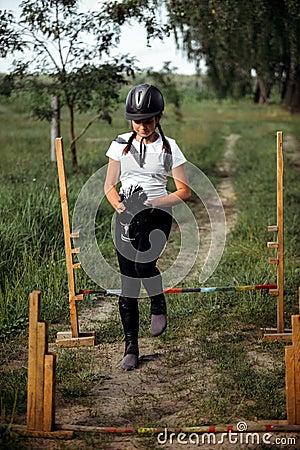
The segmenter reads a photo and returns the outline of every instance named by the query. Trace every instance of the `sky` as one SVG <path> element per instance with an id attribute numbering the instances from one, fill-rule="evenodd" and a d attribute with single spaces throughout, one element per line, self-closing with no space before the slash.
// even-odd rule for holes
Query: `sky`
<path id="1" fill-rule="evenodd" d="M 145 30 L 140 24 L 135 24 L 131 26 L 125 26 L 119 45 L 114 53 L 129 53 L 137 58 L 137 66 L 142 69 L 152 67 L 154 71 L 158 71 L 162 69 L 164 62 L 171 61 L 171 67 L 177 67 L 177 74 L 195 74 L 195 65 L 188 61 L 181 50 L 177 49 L 174 36 L 164 37 L 163 41 L 156 39 L 151 41 L 151 47 L 147 47 L 146 34 Z M 6 9 L 18 12 L 18 6 L 22 0 L 0 0 L 0 10 Z M 102 0 L 81 0 L 81 10 L 97 10 Z M 0 72 L 8 72 L 13 59 L 11 56 L 7 58 L 0 58 Z"/>

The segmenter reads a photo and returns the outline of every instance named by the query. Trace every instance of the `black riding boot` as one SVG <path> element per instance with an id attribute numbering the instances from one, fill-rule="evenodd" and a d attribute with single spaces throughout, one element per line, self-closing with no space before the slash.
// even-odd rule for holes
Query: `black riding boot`
<path id="1" fill-rule="evenodd" d="M 121 368 L 125 370 L 131 370 L 137 368 L 138 364 L 138 358 L 139 354 L 138 343 L 139 317 L 138 302 L 136 298 L 131 298 L 120 296 L 119 299 L 119 309 L 124 331 L 125 339 L 125 350 L 124 357 L 121 363 Z"/>
<path id="2" fill-rule="evenodd" d="M 166 305 L 165 298 L 163 294 L 158 294 L 158 295 L 151 297 L 151 332 L 152 336 L 158 336 L 162 334 L 165 330 L 167 326 L 167 310 Z"/>

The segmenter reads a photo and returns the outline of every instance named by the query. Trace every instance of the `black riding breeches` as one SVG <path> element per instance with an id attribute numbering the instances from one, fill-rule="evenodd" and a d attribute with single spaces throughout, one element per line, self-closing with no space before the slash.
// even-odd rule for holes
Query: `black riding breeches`
<path id="1" fill-rule="evenodd" d="M 141 282 L 142 282 L 149 296 L 153 297 L 162 293 L 163 291 L 161 274 L 156 266 L 157 261 L 165 246 L 171 230 L 172 222 L 171 208 L 166 209 L 146 209 L 138 213 L 138 226 L 134 228 L 135 232 L 131 239 L 125 239 L 123 234 L 124 228 L 122 221 L 122 215 L 117 215 L 115 234 L 118 260 L 121 274 L 122 288 L 122 295 L 126 297 L 131 297 L 136 298 L 140 295 Z"/>

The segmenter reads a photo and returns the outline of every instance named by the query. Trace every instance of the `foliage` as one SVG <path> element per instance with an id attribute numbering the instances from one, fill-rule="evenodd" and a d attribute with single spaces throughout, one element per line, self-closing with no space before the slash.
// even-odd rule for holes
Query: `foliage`
<path id="1" fill-rule="evenodd" d="M 255 94 L 255 100 L 261 102 L 268 101 L 272 87 L 279 79 L 285 106 L 293 110 L 300 110 L 300 63 L 299 59 L 300 47 L 299 30 L 300 26 L 299 7 L 299 0 L 278 0 L 271 2 L 265 0 L 247 1 L 227 0 L 220 2 L 209 0 L 204 1 L 166 0 L 171 25 L 177 35 L 178 41 L 186 51 L 191 60 L 195 60 L 199 68 L 201 58 L 205 60 L 209 77 L 220 98 L 228 96 L 241 97 L 252 90 L 252 82 L 251 71 L 255 71 L 257 78 L 257 84 Z M 292 84 L 294 91 L 290 92 Z"/>
<path id="2" fill-rule="evenodd" d="M 76 111 L 81 112 L 89 110 L 94 111 L 95 116 L 89 123 L 89 127 L 97 118 L 111 122 L 111 111 L 116 107 L 120 86 L 126 82 L 125 78 L 133 74 L 135 67 L 134 58 L 127 55 L 121 55 L 109 61 L 107 59 L 111 51 L 117 44 L 121 30 L 121 25 L 133 18 L 145 24 L 148 35 L 148 41 L 152 37 L 162 37 L 162 28 L 157 23 L 154 12 L 154 6 L 150 8 L 143 2 L 133 0 L 108 2 L 101 3 L 100 11 L 88 11 L 84 13 L 78 11 L 78 0 L 40 0 L 36 1 L 24 0 L 21 4 L 20 19 L 16 19 L 9 11 L 1 11 L 0 20 L 0 38 L 1 56 L 4 57 L 9 53 L 30 51 L 31 56 L 26 59 L 22 56 L 15 61 L 13 71 L 3 81 L 2 92 L 8 93 L 8 89 L 27 89 L 33 94 L 35 107 L 33 110 L 39 118 L 51 118 L 50 96 L 55 95 L 60 97 L 60 106 L 67 105 L 70 117 L 70 136 L 73 165 L 77 166 L 76 143 L 74 116 Z M 80 136 L 87 130 L 84 129 Z"/>

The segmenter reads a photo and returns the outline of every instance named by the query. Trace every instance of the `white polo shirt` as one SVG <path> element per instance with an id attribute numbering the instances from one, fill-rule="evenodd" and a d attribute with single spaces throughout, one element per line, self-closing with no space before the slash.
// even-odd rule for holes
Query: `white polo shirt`
<path id="1" fill-rule="evenodd" d="M 139 162 L 140 152 L 140 142 L 134 139 L 132 144 L 137 153 L 129 152 L 124 156 L 123 151 L 132 133 L 125 133 L 117 137 L 111 144 L 105 155 L 110 158 L 120 162 L 120 180 L 122 185 L 122 189 L 126 190 L 131 186 L 141 185 L 149 200 L 167 195 L 166 185 L 167 183 L 167 172 L 164 164 L 165 156 L 165 152 L 162 148 L 163 144 L 161 136 L 154 142 L 146 145 L 145 156 L 143 167 L 141 167 Z M 170 144 L 172 155 L 172 159 L 171 170 L 185 163 L 186 159 L 174 139 L 167 137 L 166 138 Z"/>

